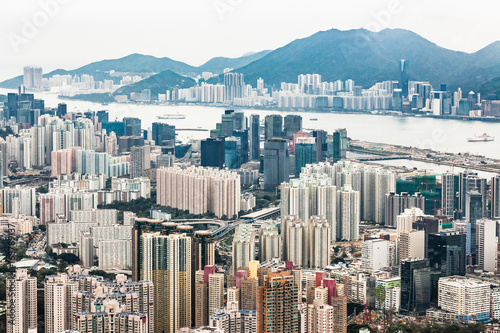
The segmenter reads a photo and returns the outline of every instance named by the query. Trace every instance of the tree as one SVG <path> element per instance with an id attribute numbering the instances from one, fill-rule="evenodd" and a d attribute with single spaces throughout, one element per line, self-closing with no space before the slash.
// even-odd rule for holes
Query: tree
<path id="1" fill-rule="evenodd" d="M 59 255 L 58 254 L 57 258 L 65 262 L 70 265 L 74 265 L 79 263 L 80 261 L 79 257 L 72 253 L 63 253 Z"/>
<path id="2" fill-rule="evenodd" d="M 53 250 L 51 246 L 47 246 L 45 250 L 45 252 L 46 252 L 48 256 L 52 256 L 53 252 Z"/>
<path id="3" fill-rule="evenodd" d="M 16 252 L 16 258 L 17 260 L 21 260 L 21 259 L 26 257 L 26 253 L 27 249 L 24 247 L 19 247 Z"/>

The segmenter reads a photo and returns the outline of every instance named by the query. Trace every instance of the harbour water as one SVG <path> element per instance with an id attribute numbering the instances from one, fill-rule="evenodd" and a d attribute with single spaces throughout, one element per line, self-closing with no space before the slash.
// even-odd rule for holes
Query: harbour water
<path id="1" fill-rule="evenodd" d="M 259 114 L 262 118 L 269 114 L 279 113 L 284 116 L 288 114 L 299 114 L 303 116 L 303 129 L 323 129 L 330 132 L 338 128 L 346 128 L 348 135 L 351 139 L 409 146 L 453 153 L 471 153 L 493 158 L 500 158 L 500 123 L 475 121 L 469 121 L 427 118 L 421 117 L 408 117 L 362 114 L 329 113 L 321 112 L 294 112 L 270 110 L 238 109 L 248 116 L 252 114 Z M 213 129 L 220 120 L 225 108 L 196 105 L 174 105 L 168 106 L 112 103 L 104 106 L 98 103 L 60 99 L 55 93 L 35 93 L 35 97 L 44 99 L 46 107 L 56 107 L 58 103 L 63 102 L 68 105 L 68 111 L 109 110 L 110 120 L 126 117 L 139 117 L 142 121 L 142 127 L 146 129 L 154 122 L 163 122 L 171 124 L 180 129 L 190 128 L 195 129 Z M 207 138 L 208 132 L 204 131 L 180 131 L 178 136 L 182 140 Z M 483 133 L 496 137 L 496 141 L 488 142 L 468 142 L 466 138 Z M 178 113 L 186 116 L 185 119 L 157 119 L 157 115 Z M 0 89 L 1 95 L 10 91 Z"/>

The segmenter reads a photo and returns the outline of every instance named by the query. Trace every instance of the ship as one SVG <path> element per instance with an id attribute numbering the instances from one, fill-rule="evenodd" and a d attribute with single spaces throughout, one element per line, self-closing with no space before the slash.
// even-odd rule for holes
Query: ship
<path id="1" fill-rule="evenodd" d="M 468 142 L 483 142 L 494 141 L 494 137 L 490 136 L 485 133 L 482 135 L 475 135 L 475 136 L 471 138 L 467 138 Z"/>
<path id="2" fill-rule="evenodd" d="M 318 118 L 310 118 L 310 121 L 318 121 Z"/>
<path id="3" fill-rule="evenodd" d="M 157 116 L 158 119 L 185 119 L 186 117 L 185 115 L 179 114 L 165 114 L 163 115 Z"/>

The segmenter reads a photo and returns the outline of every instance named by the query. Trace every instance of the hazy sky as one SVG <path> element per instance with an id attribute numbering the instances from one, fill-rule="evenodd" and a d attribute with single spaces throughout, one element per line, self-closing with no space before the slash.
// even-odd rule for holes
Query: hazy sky
<path id="1" fill-rule="evenodd" d="M 384 0 L 176 0 L 0 0 L 0 81 L 21 74 L 23 66 L 28 64 L 42 66 L 45 72 L 58 68 L 73 69 L 94 61 L 120 57 L 133 53 L 149 54 L 159 57 L 165 56 L 194 65 L 200 65 L 214 56 L 238 57 L 247 52 L 278 48 L 298 38 L 306 37 L 320 30 L 335 28 L 343 30 L 363 27 L 372 30 L 380 30 L 384 28 L 404 28 L 414 31 L 441 46 L 459 51 L 474 52 L 492 42 L 500 39 L 500 21 L 498 17 L 500 4 L 497 0 Z"/>

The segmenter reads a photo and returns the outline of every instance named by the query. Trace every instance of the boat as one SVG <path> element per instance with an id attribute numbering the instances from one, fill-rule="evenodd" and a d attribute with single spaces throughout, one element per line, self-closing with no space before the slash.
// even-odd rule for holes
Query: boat
<path id="1" fill-rule="evenodd" d="M 318 118 L 310 118 L 310 121 L 318 121 Z"/>
<path id="2" fill-rule="evenodd" d="M 179 114 L 163 114 L 165 115 L 157 116 L 158 119 L 185 119 L 186 117 L 185 115 Z"/>
<path id="3" fill-rule="evenodd" d="M 475 135 L 475 136 L 471 138 L 467 138 L 468 142 L 485 142 L 494 141 L 494 137 L 490 136 L 485 133 L 482 135 Z"/>

